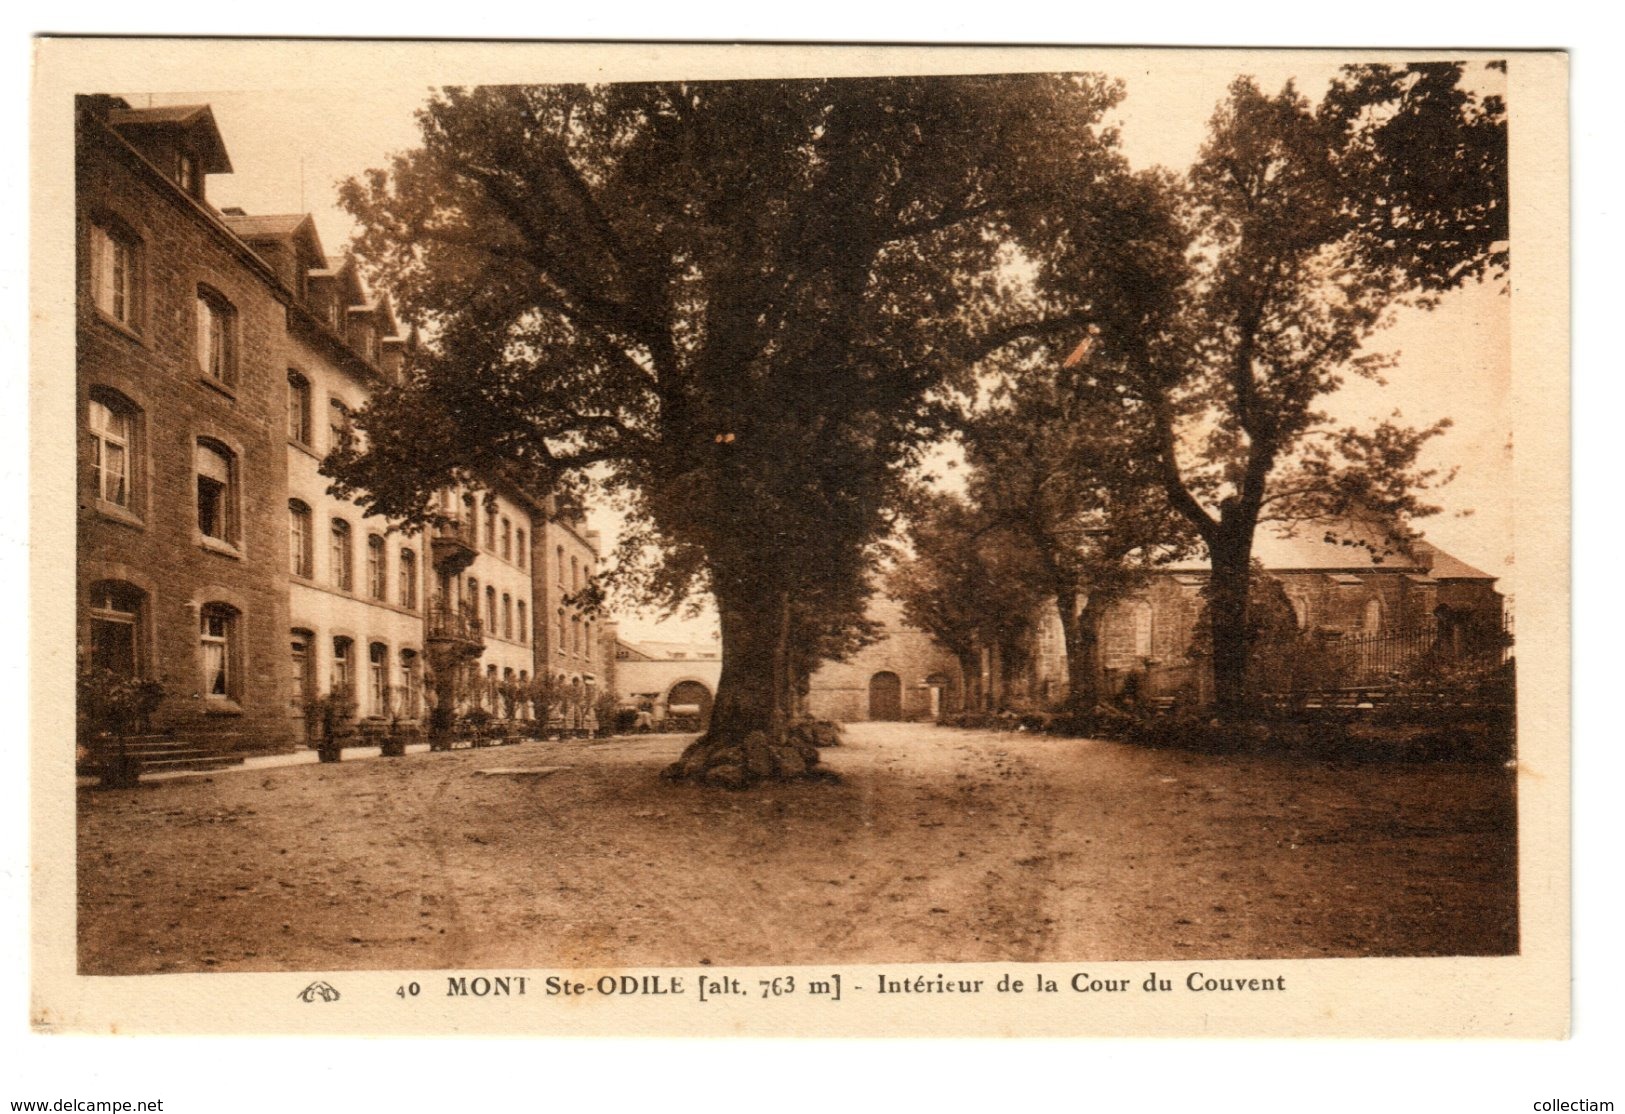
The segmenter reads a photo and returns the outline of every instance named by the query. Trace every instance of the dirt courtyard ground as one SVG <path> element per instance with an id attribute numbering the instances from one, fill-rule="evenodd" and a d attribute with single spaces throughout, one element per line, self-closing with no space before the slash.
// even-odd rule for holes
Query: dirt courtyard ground
<path id="1" fill-rule="evenodd" d="M 841 784 L 798 783 L 735 793 L 665 783 L 656 776 L 687 739 L 656 735 L 231 772 L 78 795 L 79 960 L 83 974 L 350 969 L 522 968 L 1503 954 L 1517 951 L 1514 772 L 1493 766 L 1322 764 L 1261 757 L 1209 756 L 1111 743 L 897 724 L 855 724 L 825 758 Z"/>

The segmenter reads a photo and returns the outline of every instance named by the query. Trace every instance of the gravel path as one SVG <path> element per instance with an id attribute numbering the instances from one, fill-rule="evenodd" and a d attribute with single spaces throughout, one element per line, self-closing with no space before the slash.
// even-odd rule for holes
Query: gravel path
<path id="1" fill-rule="evenodd" d="M 1517 951 L 1514 773 L 1486 766 L 1327 765 L 1270 758 L 1204 756 L 1111 743 L 885 724 L 852 725 L 843 746 L 824 752 L 842 784 L 793 784 L 732 793 L 664 783 L 656 776 L 687 740 L 674 735 L 563 743 L 224 773 L 79 795 L 80 967 L 85 974 L 236 970 L 500 968 L 1500 954 Z"/>

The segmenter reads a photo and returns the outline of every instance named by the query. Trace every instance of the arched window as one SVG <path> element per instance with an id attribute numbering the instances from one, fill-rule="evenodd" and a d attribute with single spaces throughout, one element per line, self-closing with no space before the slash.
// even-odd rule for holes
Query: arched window
<path id="1" fill-rule="evenodd" d="M 235 544 L 237 532 L 239 478 L 233 456 L 226 447 L 218 443 L 201 439 L 196 443 L 195 460 L 197 500 L 197 524 L 202 537 L 229 544 Z"/>
<path id="2" fill-rule="evenodd" d="M 514 636 L 514 619 L 511 595 L 505 592 L 502 596 L 502 610 L 503 636 L 511 640 Z"/>
<path id="3" fill-rule="evenodd" d="M 128 400 L 113 392 L 98 388 L 92 392 L 87 411 L 87 428 L 90 445 L 90 468 L 95 495 L 99 502 L 127 510 L 131 509 L 138 411 Z"/>
<path id="4" fill-rule="evenodd" d="M 563 654 L 568 650 L 566 639 L 566 613 L 561 607 L 557 613 L 557 624 L 555 653 Z"/>
<path id="5" fill-rule="evenodd" d="M 301 445 L 309 446 L 311 442 L 311 387 L 309 381 L 298 371 L 290 369 L 288 373 L 288 439 Z"/>
<path id="6" fill-rule="evenodd" d="M 207 379 L 225 386 L 235 385 L 237 377 L 236 311 L 229 301 L 217 292 L 204 287 L 199 287 L 196 300 L 196 356 L 199 369 Z"/>
<path id="7" fill-rule="evenodd" d="M 517 605 L 518 640 L 522 643 L 529 643 L 529 625 L 527 605 L 524 600 L 518 600 Z"/>
<path id="8" fill-rule="evenodd" d="M 1380 598 L 1373 596 L 1367 600 L 1363 610 L 1362 621 L 1362 630 L 1366 633 L 1379 633 L 1383 626 L 1383 608 Z"/>
<path id="9" fill-rule="evenodd" d="M 557 583 L 562 587 L 566 586 L 566 573 L 565 554 L 563 546 L 556 547 L 557 566 Z"/>
<path id="10" fill-rule="evenodd" d="M 403 548 L 400 553 L 399 574 L 399 601 L 401 606 L 408 609 L 416 609 L 418 605 L 417 560 L 415 551 L 409 548 Z"/>
<path id="11" fill-rule="evenodd" d="M 1152 624 L 1153 618 L 1151 605 L 1144 601 L 1139 601 L 1132 605 L 1131 614 L 1133 637 L 1133 653 L 1135 657 L 1142 658 L 1152 656 Z"/>
<path id="12" fill-rule="evenodd" d="M 495 588 L 487 585 L 485 592 L 486 608 L 486 622 L 488 631 L 494 636 L 499 630 L 498 624 L 497 595 Z"/>
<path id="13" fill-rule="evenodd" d="M 525 529 L 519 529 L 517 533 L 516 552 L 516 562 L 519 568 L 523 569 L 527 567 L 528 561 L 527 535 Z"/>
<path id="14" fill-rule="evenodd" d="M 497 522 L 498 516 L 495 506 L 487 506 L 485 521 L 485 547 L 488 551 L 493 553 L 497 552 Z"/>
<path id="15" fill-rule="evenodd" d="M 93 671 L 107 671 L 123 679 L 144 676 L 144 623 L 146 607 L 146 594 L 133 585 L 120 581 L 99 581 L 91 586 L 89 597 L 89 668 Z"/>
<path id="16" fill-rule="evenodd" d="M 200 643 L 202 667 L 202 691 L 205 699 L 211 701 L 236 700 L 239 694 L 238 643 L 238 615 L 237 610 L 223 603 L 209 603 L 200 608 Z"/>
<path id="17" fill-rule="evenodd" d="M 381 536 L 372 533 L 367 539 L 367 571 L 368 591 L 371 598 L 381 601 L 387 599 L 387 577 L 384 542 Z"/>
<path id="18" fill-rule="evenodd" d="M 573 652 L 577 655 L 581 655 L 583 648 L 583 637 L 582 622 L 579 616 L 572 617 L 571 624 L 572 632 L 572 646 Z"/>
<path id="19" fill-rule="evenodd" d="M 572 556 L 570 560 L 571 572 L 570 586 L 572 591 L 579 591 L 581 584 L 579 563 L 578 559 Z"/>
<path id="20" fill-rule="evenodd" d="M 312 516 L 310 508 L 300 500 L 289 499 L 290 528 L 290 570 L 293 575 L 309 579 L 313 574 L 313 549 Z"/>
<path id="21" fill-rule="evenodd" d="M 353 558 L 351 534 L 351 528 L 344 519 L 334 518 L 331 523 L 330 532 L 330 566 L 331 580 L 334 586 L 346 592 L 353 589 Z"/>
<path id="22" fill-rule="evenodd" d="M 511 520 L 504 516 L 501 520 L 501 555 L 503 559 L 511 561 L 513 557 L 513 541 Z"/>
<path id="23" fill-rule="evenodd" d="M 466 583 L 467 593 L 462 606 L 463 611 L 472 616 L 477 622 L 479 618 L 479 582 L 476 577 L 469 576 Z"/>

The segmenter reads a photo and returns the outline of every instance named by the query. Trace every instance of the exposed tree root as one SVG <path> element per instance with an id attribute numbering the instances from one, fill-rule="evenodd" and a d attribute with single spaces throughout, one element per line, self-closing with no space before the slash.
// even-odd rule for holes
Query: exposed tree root
<path id="1" fill-rule="evenodd" d="M 803 779 L 839 781 L 837 774 L 819 767 L 820 757 L 816 746 L 790 735 L 775 738 L 760 730 L 740 736 L 726 733 L 704 735 L 688 746 L 678 760 L 664 770 L 661 776 L 669 780 L 689 780 L 698 784 L 738 790 L 765 781 L 785 781 Z"/>

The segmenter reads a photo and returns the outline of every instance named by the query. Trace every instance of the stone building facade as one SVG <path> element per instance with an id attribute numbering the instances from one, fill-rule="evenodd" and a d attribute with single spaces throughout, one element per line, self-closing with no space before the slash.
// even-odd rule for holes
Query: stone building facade
<path id="1" fill-rule="evenodd" d="M 230 208 L 221 212 L 224 223 L 272 267 L 291 299 L 287 303 L 281 404 L 287 456 L 286 545 L 289 621 L 287 636 L 289 726 L 296 736 L 305 728 L 307 707 L 318 697 L 337 693 L 362 722 L 418 721 L 423 713 L 425 548 L 418 532 L 401 532 L 380 517 L 366 515 L 357 504 L 331 495 L 319 467 L 324 456 L 355 435 L 351 420 L 378 384 L 399 378 L 404 347 L 388 299 L 369 299 L 352 262 L 331 267 L 308 214 L 252 216 Z"/>
<path id="2" fill-rule="evenodd" d="M 811 677 L 805 706 L 809 716 L 841 722 L 927 720 L 961 709 L 964 687 L 957 659 L 929 635 L 905 623 L 900 603 L 879 595 L 871 603 L 868 617 L 881 623 L 881 637 L 843 662 L 825 662 Z"/>
<path id="3" fill-rule="evenodd" d="M 706 722 L 719 683 L 722 663 L 719 643 L 617 640 L 614 647 L 616 697 L 621 708 L 647 712 L 655 728 L 676 724 L 697 729 Z"/>
<path id="4" fill-rule="evenodd" d="M 77 401 L 80 435 L 77 580 L 80 672 L 159 681 L 165 693 L 150 726 L 211 739 L 224 749 L 277 749 L 293 745 L 287 694 L 287 452 L 283 433 L 286 315 L 291 292 L 207 204 L 205 177 L 232 168 L 207 107 L 134 110 L 115 98 L 81 98 L 77 124 Z"/>
<path id="5" fill-rule="evenodd" d="M 1300 524 L 1293 530 L 1264 525 L 1255 539 L 1254 556 L 1280 588 L 1282 601 L 1291 613 L 1280 617 L 1299 631 L 1329 642 L 1420 630 L 1431 623 L 1499 631 L 1505 605 L 1494 578 L 1422 540 L 1401 546 L 1373 531 L 1345 523 Z M 1165 679 L 1164 687 L 1178 683 L 1180 670 L 1189 670 L 1191 685 L 1202 687 L 1200 638 L 1207 610 L 1203 590 L 1210 574 L 1206 562 L 1194 558 L 1156 570 L 1142 589 L 1110 607 L 1102 630 L 1101 649 L 1108 690 L 1119 691 L 1131 675 L 1149 671 Z M 1059 617 L 1051 604 L 1042 615 L 1035 645 L 1030 691 L 1019 695 L 1038 705 L 1057 704 L 1066 697 L 1066 661 Z"/>
<path id="6" fill-rule="evenodd" d="M 585 730 L 601 693 L 612 691 L 606 669 L 604 620 L 586 605 L 582 595 L 599 568 L 601 539 L 597 531 L 587 529 L 583 517 L 559 512 L 556 504 L 534 532 L 531 562 L 535 572 L 536 606 L 534 610 L 536 669 L 552 676 L 562 694 L 566 727 Z"/>
<path id="7" fill-rule="evenodd" d="M 304 741 L 307 705 L 324 694 L 344 693 L 362 721 L 422 721 L 433 701 L 428 682 L 445 668 L 458 671 L 459 711 L 480 705 L 501 716 L 509 710 L 495 688 L 548 670 L 589 699 L 602 674 L 602 625 L 566 599 L 597 567 L 597 539 L 576 520 L 550 522 L 550 506 L 496 476 L 479 491 L 444 492 L 453 525 L 426 532 L 400 529 L 327 492 L 322 457 L 354 433 L 350 420 L 376 389 L 401 375 L 406 349 L 387 297 L 370 297 L 352 262 L 329 260 L 306 214 L 258 216 L 208 205 L 206 176 L 233 169 L 207 106 L 133 109 L 116 97 L 80 99 L 77 124 L 78 651 L 80 675 L 158 682 L 165 693 L 147 728 L 207 744 L 220 754 L 287 750 Z M 557 606 L 566 610 L 562 642 L 553 640 L 548 618 Z M 566 553 L 561 573 L 543 559 L 556 550 Z"/>

